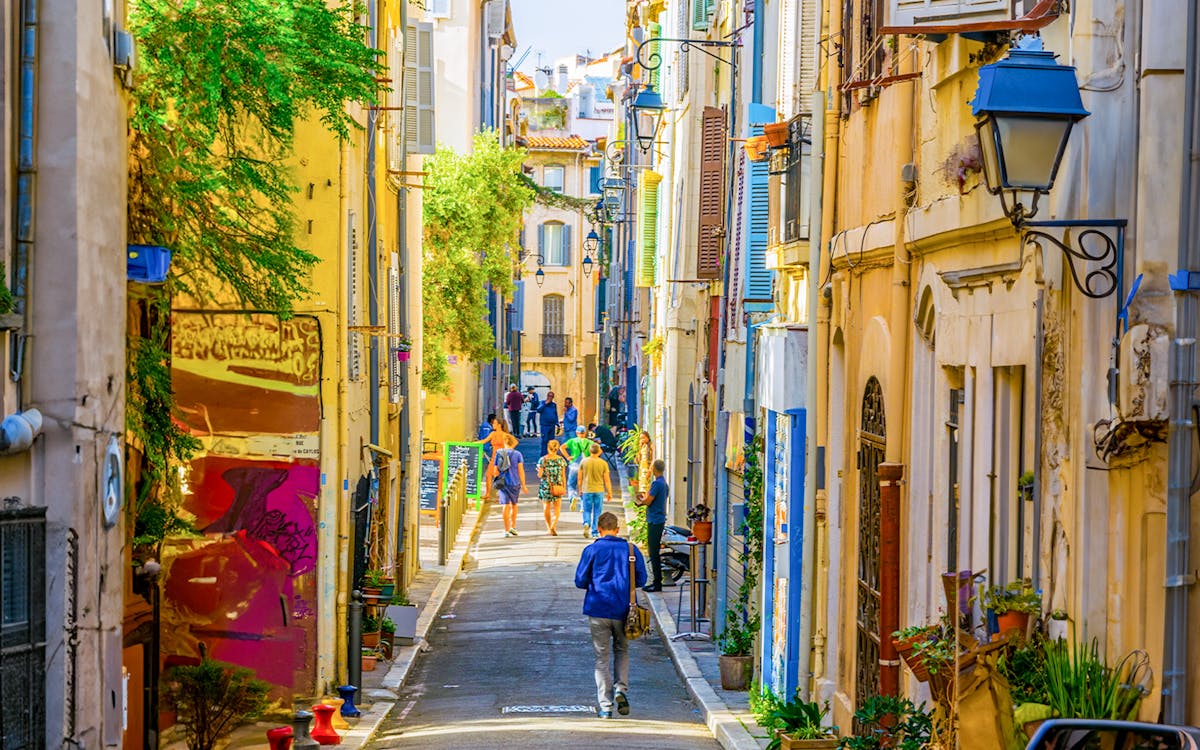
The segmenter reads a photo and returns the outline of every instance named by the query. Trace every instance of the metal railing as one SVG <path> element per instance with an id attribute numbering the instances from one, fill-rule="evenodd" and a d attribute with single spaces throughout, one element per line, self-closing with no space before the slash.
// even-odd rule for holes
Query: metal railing
<path id="1" fill-rule="evenodd" d="M 541 347 L 541 356 L 546 357 L 565 357 L 569 355 L 568 348 L 568 338 L 567 334 L 542 334 Z"/>
<path id="2" fill-rule="evenodd" d="M 467 502 L 466 477 L 466 466 L 462 465 L 455 473 L 446 488 L 442 501 L 439 505 L 439 565 L 444 566 L 459 531 L 466 508 Z"/>

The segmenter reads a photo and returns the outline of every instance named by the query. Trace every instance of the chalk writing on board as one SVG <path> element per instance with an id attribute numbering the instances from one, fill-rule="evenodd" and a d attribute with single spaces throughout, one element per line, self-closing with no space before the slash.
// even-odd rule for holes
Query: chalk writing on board
<path id="1" fill-rule="evenodd" d="M 432 512 L 438 510 L 439 497 L 442 490 L 442 461 L 439 456 L 426 454 L 422 457 L 421 462 L 419 504 L 420 510 Z"/>
<path id="2" fill-rule="evenodd" d="M 466 495 L 473 498 L 480 496 L 480 468 L 483 454 L 481 445 L 473 443 L 447 443 L 446 448 L 446 477 L 452 477 L 457 472 L 460 466 L 466 465 Z"/>

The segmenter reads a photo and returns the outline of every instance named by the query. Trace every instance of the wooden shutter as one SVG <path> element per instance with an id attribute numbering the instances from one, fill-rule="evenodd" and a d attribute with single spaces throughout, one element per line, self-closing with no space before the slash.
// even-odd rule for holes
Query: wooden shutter
<path id="1" fill-rule="evenodd" d="M 677 54 L 677 71 L 674 77 L 676 82 L 677 100 L 682 102 L 688 92 L 690 80 L 690 60 L 688 50 L 680 45 Z M 685 0 L 675 0 L 676 10 L 675 29 L 674 36 L 684 38 L 689 37 L 689 3 Z"/>
<path id="2" fill-rule="evenodd" d="M 795 50 L 797 43 L 796 25 L 797 6 L 802 0 L 783 0 L 780 7 L 779 24 L 777 83 L 777 109 L 781 119 L 788 119 L 796 112 L 795 103 L 797 97 L 796 86 L 796 65 Z"/>
<path id="3" fill-rule="evenodd" d="M 764 161 L 748 163 L 749 202 L 749 221 L 746 283 L 745 299 L 749 301 L 771 301 L 772 289 L 774 272 L 766 267 L 766 254 L 769 236 L 769 162 Z M 750 137 L 762 135 L 764 131 L 763 123 L 774 121 L 775 115 L 769 108 L 761 105 L 750 104 Z"/>
<path id="4" fill-rule="evenodd" d="M 723 109 L 712 107 L 705 107 L 702 114 L 700 182 L 699 189 L 699 223 L 697 265 L 697 279 L 720 279 L 722 270 L 722 250 L 724 235 L 724 172 L 726 148 L 726 130 L 725 113 Z"/>
<path id="5" fill-rule="evenodd" d="M 929 21 L 938 21 L 959 19 L 963 21 L 1004 20 L 1011 19 L 1011 0 L 890 0 L 891 12 L 888 17 L 891 25 L 911 25 Z"/>
<path id="6" fill-rule="evenodd" d="M 692 27 L 694 30 L 707 31 L 709 24 L 709 17 L 713 6 L 714 0 L 691 0 L 692 8 Z"/>
<path id="7" fill-rule="evenodd" d="M 572 244 L 572 226 L 564 223 L 561 230 L 561 241 L 562 247 L 561 264 L 564 266 L 571 266 Z"/>
<path id="8" fill-rule="evenodd" d="M 547 250 L 545 242 L 545 224 L 539 224 L 537 228 L 538 229 L 537 246 L 537 253 L 539 265 L 544 265 L 548 259 L 546 254 Z"/>
<path id="9" fill-rule="evenodd" d="M 399 171 L 404 169 L 402 157 L 405 143 L 404 114 L 404 82 L 405 78 L 404 51 L 405 37 L 393 29 L 388 52 L 388 64 L 391 81 L 387 101 L 390 109 L 387 113 L 389 128 L 389 137 L 387 143 L 389 169 Z"/>
<path id="10" fill-rule="evenodd" d="M 401 282 L 398 253 L 392 252 L 388 272 L 388 332 L 393 335 L 401 333 L 400 327 L 400 307 L 401 301 L 400 286 Z M 399 403 L 401 392 L 401 370 L 403 366 L 399 361 L 397 345 L 399 340 L 391 337 L 388 349 L 388 356 L 390 380 L 389 385 L 389 403 Z"/>
<path id="11" fill-rule="evenodd" d="M 638 215 L 637 238 L 637 253 L 635 287 L 653 287 L 656 282 L 657 258 L 657 215 L 659 186 L 662 176 L 647 170 L 641 176 L 641 180 L 638 185 L 638 199 L 640 210 Z"/>
<path id="12" fill-rule="evenodd" d="M 799 0 L 800 6 L 799 28 L 796 35 L 797 53 L 799 62 L 797 76 L 798 85 L 797 94 L 797 112 L 806 113 L 811 111 L 811 96 L 817 87 L 818 66 L 817 61 L 817 42 L 818 28 L 816 0 Z"/>
<path id="13" fill-rule="evenodd" d="M 432 42 L 433 38 L 432 23 L 410 23 L 405 27 L 404 91 L 404 132 L 408 153 L 433 154 L 436 144 L 434 125 L 434 78 Z"/>
<path id="14" fill-rule="evenodd" d="M 648 52 L 646 58 L 649 61 L 654 61 L 657 57 L 661 62 L 661 44 L 656 41 L 648 45 Z M 650 71 L 648 78 L 650 86 L 654 87 L 661 95 L 662 91 L 660 87 L 660 76 L 661 66 Z M 647 24 L 648 39 L 655 39 L 661 37 L 661 25 L 655 22 L 651 22 Z"/>

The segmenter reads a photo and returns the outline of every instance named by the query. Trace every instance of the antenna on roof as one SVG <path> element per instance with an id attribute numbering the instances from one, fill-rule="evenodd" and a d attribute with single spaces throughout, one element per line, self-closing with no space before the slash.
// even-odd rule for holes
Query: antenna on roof
<path id="1" fill-rule="evenodd" d="M 528 56 L 532 50 L 532 46 L 530 44 L 515 63 L 509 65 L 509 71 L 510 73 L 518 69 Z"/>

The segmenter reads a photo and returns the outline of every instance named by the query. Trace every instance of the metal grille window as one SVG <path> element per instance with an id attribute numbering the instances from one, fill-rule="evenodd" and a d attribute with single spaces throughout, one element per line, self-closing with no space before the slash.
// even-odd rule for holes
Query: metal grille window
<path id="1" fill-rule="evenodd" d="M 563 295 L 548 295 L 543 298 L 543 321 L 542 356 L 551 357 L 559 357 L 566 356 L 566 339 L 564 331 L 564 313 L 565 307 Z"/>
<path id="2" fill-rule="evenodd" d="M 861 708 L 867 699 L 880 693 L 881 601 L 881 508 L 879 466 L 885 459 L 886 430 L 883 395 L 880 383 L 874 376 L 867 381 L 863 399 L 858 459 L 859 481 L 859 504 L 856 623 L 857 634 L 856 703 Z M 856 726 L 854 732 L 859 733 L 863 728 Z"/>
<path id="3" fill-rule="evenodd" d="M 44 585 L 45 509 L 0 511 L 0 645 L 0 695 L 4 708 L 0 713 L 0 745 L 7 750 L 36 750 L 44 747 L 44 690 L 45 614 Z"/>

